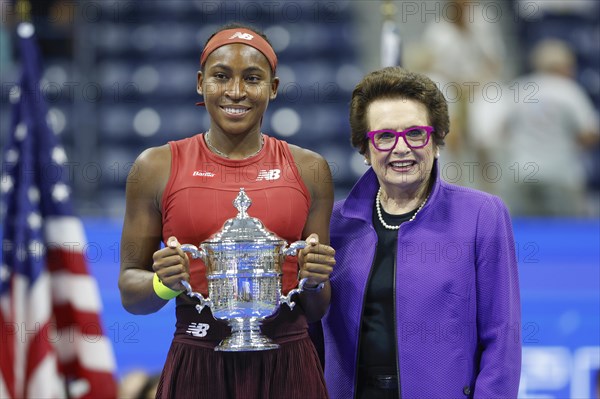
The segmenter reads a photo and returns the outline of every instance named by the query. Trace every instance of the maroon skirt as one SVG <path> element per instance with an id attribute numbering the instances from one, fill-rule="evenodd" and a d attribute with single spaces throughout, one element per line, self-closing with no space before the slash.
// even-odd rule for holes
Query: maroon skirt
<path id="1" fill-rule="evenodd" d="M 227 398 L 328 398 L 323 372 L 315 347 L 309 337 L 306 320 L 300 305 L 291 312 L 286 306 L 282 306 L 278 314 L 263 324 L 262 332 L 281 346 L 274 350 L 246 352 L 215 352 L 214 347 L 229 333 L 229 329 L 223 322 L 214 320 L 209 309 L 205 309 L 200 315 L 192 308 L 182 303 L 177 308 L 177 329 L 161 375 L 156 397 L 162 399 L 208 398 L 212 399 Z"/>

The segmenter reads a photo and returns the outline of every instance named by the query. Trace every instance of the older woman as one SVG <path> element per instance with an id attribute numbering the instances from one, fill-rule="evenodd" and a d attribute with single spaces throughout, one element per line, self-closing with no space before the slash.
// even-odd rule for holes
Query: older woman
<path id="1" fill-rule="evenodd" d="M 330 309 L 323 320 L 325 347 L 325 374 L 331 398 L 393 398 L 516 398 L 520 373 L 520 305 L 517 267 L 511 223 L 506 207 L 498 197 L 449 184 L 440 180 L 437 159 L 449 127 L 446 101 L 434 83 L 424 76 L 393 67 L 370 73 L 358 84 L 353 93 L 350 114 L 353 144 L 371 167 L 358 181 L 346 199 L 335 204 L 331 221 L 331 244 L 336 250 L 336 267 L 331 277 L 332 296 Z"/>

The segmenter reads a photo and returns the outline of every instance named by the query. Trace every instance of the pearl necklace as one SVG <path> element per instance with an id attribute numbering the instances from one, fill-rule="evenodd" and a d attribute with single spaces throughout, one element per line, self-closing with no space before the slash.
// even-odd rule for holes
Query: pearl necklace
<path id="1" fill-rule="evenodd" d="M 219 150 L 210 142 L 208 133 L 205 133 L 204 137 L 207 145 L 212 152 L 222 157 L 229 159 L 231 157 L 227 154 L 226 154 Z M 259 149 L 255 152 L 245 157 L 240 159 L 241 160 L 250 158 L 258 154 L 262 149 L 264 145 L 264 137 L 262 133 L 261 134 L 261 143 Z"/>
<path id="2" fill-rule="evenodd" d="M 379 220 L 383 226 L 387 229 L 392 230 L 398 230 L 400 227 L 400 225 L 395 226 L 387 224 L 384 220 L 382 216 L 381 205 L 380 196 L 381 198 L 381 188 L 380 186 L 376 198 L 376 210 Z M 418 213 L 419 213 L 426 203 L 430 195 L 427 196 L 417 209 L 415 213 L 408 221 L 409 222 L 413 221 Z"/>

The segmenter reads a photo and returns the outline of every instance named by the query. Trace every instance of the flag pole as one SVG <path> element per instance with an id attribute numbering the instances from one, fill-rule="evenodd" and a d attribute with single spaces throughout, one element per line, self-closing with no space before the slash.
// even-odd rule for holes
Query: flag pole
<path id="1" fill-rule="evenodd" d="M 31 5 L 29 1 L 30 0 L 17 0 L 16 5 L 16 13 L 18 17 L 20 22 L 31 22 Z"/>
<path id="2" fill-rule="evenodd" d="M 381 66 L 384 67 L 401 65 L 401 39 L 398 27 L 396 25 L 395 19 L 397 11 L 397 7 L 392 0 L 383 0 L 380 9 L 383 21 L 382 25 L 381 42 Z"/>
<path id="3" fill-rule="evenodd" d="M 396 5 L 391 1 L 393 0 L 383 0 L 382 3 L 381 8 L 381 12 L 384 18 L 384 20 L 393 20 L 396 14 L 397 9 Z"/>

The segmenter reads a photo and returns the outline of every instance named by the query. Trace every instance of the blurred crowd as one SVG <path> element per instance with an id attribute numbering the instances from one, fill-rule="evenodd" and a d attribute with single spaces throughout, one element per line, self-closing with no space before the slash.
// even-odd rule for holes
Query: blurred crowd
<path id="1" fill-rule="evenodd" d="M 599 86 L 598 55 L 580 54 L 586 49 L 567 40 L 577 36 L 563 37 L 565 32 L 572 32 L 574 19 L 587 20 L 585 2 L 553 1 L 551 7 L 543 2 L 535 2 L 536 17 L 528 19 L 518 14 L 523 2 L 513 2 L 516 19 L 509 19 L 508 29 L 539 33 L 533 38 L 522 37 L 522 41 L 514 43 L 506 33 L 507 23 L 476 10 L 472 1 L 447 1 L 447 17 L 427 25 L 420 39 L 406 47 L 405 60 L 407 67 L 427 74 L 443 88 L 451 106 L 451 130 L 442 159 L 442 172 L 447 180 L 500 195 L 515 216 L 598 216 L 600 204 L 598 193 L 599 122 L 597 105 L 592 102 L 591 94 L 598 96 Z M 587 88 L 578 81 L 584 69 L 578 62 L 578 57 L 592 59 L 591 66 L 595 78 Z M 598 19 L 590 27 L 590 36 L 598 34 Z M 554 29 L 561 19 L 565 29 Z"/>
<path id="2" fill-rule="evenodd" d="M 451 129 L 440 159 L 442 177 L 448 181 L 484 190 L 501 196 L 515 216 L 600 216 L 600 163 L 598 105 L 600 94 L 598 1 L 441 0 L 437 1 L 393 1 L 396 11 L 394 18 L 401 36 L 402 66 L 428 75 L 439 84 L 451 107 Z M 32 2 L 32 12 L 37 15 L 46 14 L 40 40 L 46 60 L 62 59 L 74 64 L 91 59 L 77 56 L 77 45 L 72 38 L 89 23 L 92 31 L 96 19 L 88 16 L 93 8 L 86 7 L 87 18 L 68 18 L 75 14 L 73 2 L 56 1 Z M 365 73 L 377 67 L 373 51 L 379 47 L 382 16 L 377 19 L 380 2 L 368 1 L 340 2 L 326 14 L 304 14 L 312 18 L 311 27 L 335 22 L 337 18 L 330 16 L 338 10 L 353 16 L 354 34 L 340 35 L 362 54 L 356 61 L 356 69 Z M 3 80 L 18 60 L 17 50 L 11 45 L 17 13 L 9 7 L 9 0 L 1 0 L 2 24 L 0 31 L 0 74 Z M 80 136 L 94 129 L 85 118 L 76 115 L 70 127 L 67 114 L 63 139 L 70 142 L 68 148 L 77 156 L 97 155 L 93 144 L 85 151 L 77 151 L 77 146 L 87 144 Z M 349 133 L 341 129 L 334 133 L 340 146 L 339 159 L 329 159 L 330 154 L 322 154 L 331 162 L 351 162 L 342 150 L 350 152 Z M 349 177 L 336 183 L 336 198 L 348 191 L 355 177 Z M 285 22 L 289 25 L 297 24 L 290 18 L 286 21 L 245 21 L 264 29 Z M 113 193 L 115 200 L 100 208 L 105 209 L 122 202 L 124 185 L 120 184 Z M 96 192 L 104 196 L 105 190 L 91 190 L 89 185 L 75 185 L 93 200 Z M 280 72 L 291 77 L 309 76 L 283 67 Z M 338 90 L 345 98 L 335 110 L 347 109 L 348 91 Z M 4 115 L 8 105 L 9 90 L 5 86 L 2 93 Z M 299 136 L 288 139 L 305 145 L 315 142 Z M 1 137 L 6 137 L 7 117 L 3 116 Z M 223 23 L 235 17 L 234 7 L 230 13 L 223 15 Z M 341 166 L 337 172 L 349 174 L 353 167 Z M 328 141 L 315 151 L 325 148 L 335 152 Z M 290 108 L 303 108 L 305 104 L 291 102 Z M 114 157 L 123 152 L 117 148 L 108 153 Z M 103 171 L 107 177 L 117 173 L 111 169 Z M 292 35 L 286 39 L 292 45 L 297 36 Z M 112 168 L 109 156 L 103 168 Z M 118 170 L 120 183 L 124 177 L 123 170 Z M 302 5 L 312 13 L 318 8 Z M 361 74 L 349 74 L 358 82 Z M 83 130 L 75 122 L 88 123 Z M 63 79 L 68 82 L 77 78 L 68 76 Z M 117 159 L 124 166 L 127 157 Z M 347 64 L 339 69 L 349 72 Z M 100 139 L 90 136 L 90 143 Z M 189 132 L 198 130 L 190 125 Z M 87 104 L 90 113 L 94 105 Z M 363 170 L 353 170 L 358 176 Z M 149 4 L 134 7 L 153 7 Z M 122 108 L 131 106 L 125 101 Z"/>

